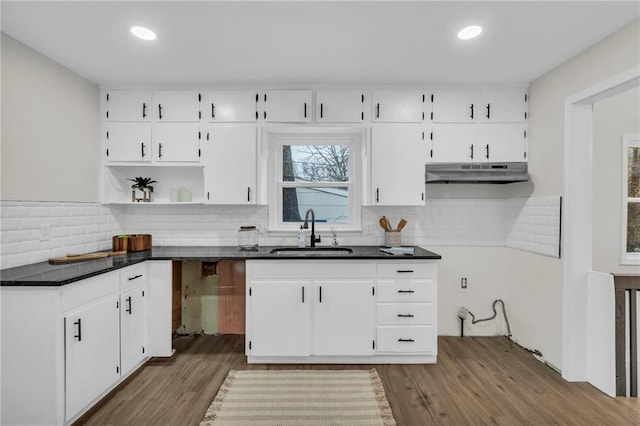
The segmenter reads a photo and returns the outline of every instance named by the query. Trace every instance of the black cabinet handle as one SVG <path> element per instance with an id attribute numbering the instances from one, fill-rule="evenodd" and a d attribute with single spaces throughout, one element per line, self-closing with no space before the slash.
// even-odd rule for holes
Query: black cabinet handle
<path id="1" fill-rule="evenodd" d="M 146 103 L 143 103 L 142 113 L 142 117 L 145 118 L 146 118 L 146 107 L 147 109 Z"/>
<path id="2" fill-rule="evenodd" d="M 471 154 L 470 157 L 472 160 L 474 157 L 474 146 L 473 143 L 470 147 Z"/>
<path id="3" fill-rule="evenodd" d="M 160 104 L 158 104 L 159 119 L 162 119 L 162 105 Z"/>
<path id="4" fill-rule="evenodd" d="M 305 101 L 304 106 L 304 118 L 307 118 L 307 104 Z"/>
<path id="5" fill-rule="evenodd" d="M 319 286 L 319 303 L 322 303 L 322 288 L 323 287 Z"/>
<path id="6" fill-rule="evenodd" d="M 320 118 L 323 118 L 323 103 L 321 103 L 320 106 Z"/>
<path id="7" fill-rule="evenodd" d="M 141 143 L 141 157 L 145 158 L 145 144 L 143 143 Z"/>
<path id="8" fill-rule="evenodd" d="M 377 120 L 380 116 L 380 103 L 377 103 L 376 106 L 376 118 Z"/>
<path id="9" fill-rule="evenodd" d="M 132 300 L 131 296 L 124 300 L 127 302 L 128 306 L 125 310 L 126 310 L 127 313 L 131 315 L 132 313 Z"/>
<path id="10" fill-rule="evenodd" d="M 399 337 L 398 342 L 404 342 L 411 343 L 415 342 L 414 339 L 410 339 L 410 338 L 408 339 L 400 338 Z"/>
<path id="11" fill-rule="evenodd" d="M 211 105 L 211 115 L 212 119 L 215 119 L 215 106 L 213 102 Z"/>
<path id="12" fill-rule="evenodd" d="M 248 187 L 247 194 L 247 201 L 250 202 L 251 200 L 251 189 L 252 188 Z"/>
<path id="13" fill-rule="evenodd" d="M 398 270 L 395 272 L 400 273 L 412 273 L 415 271 L 411 270 Z"/>
<path id="14" fill-rule="evenodd" d="M 403 294 L 411 294 L 416 292 L 413 290 L 399 290 L 396 292 Z"/>
<path id="15" fill-rule="evenodd" d="M 159 147 L 158 158 L 161 158 L 162 156 L 162 145 L 160 142 Z"/>
<path id="16" fill-rule="evenodd" d="M 376 202 L 379 202 L 379 188 L 376 188 Z"/>
<path id="17" fill-rule="evenodd" d="M 486 118 L 489 119 L 490 119 L 490 104 L 487 104 L 486 110 L 487 108 L 487 113 Z"/>
<path id="18" fill-rule="evenodd" d="M 485 148 L 486 150 L 486 159 L 489 159 L 490 154 L 489 153 L 489 144 L 487 144 Z"/>
<path id="19" fill-rule="evenodd" d="M 132 277 L 129 277 L 128 280 L 131 281 L 139 278 L 143 276 L 144 275 L 139 274 Z"/>
<path id="20" fill-rule="evenodd" d="M 82 319 L 78 318 L 79 319 L 72 324 L 77 325 L 77 334 L 73 337 L 79 341 L 83 340 L 82 339 L 81 334 L 81 320 Z"/>
<path id="21" fill-rule="evenodd" d="M 474 106 L 472 103 L 470 106 L 471 115 L 470 113 L 470 118 L 473 119 L 474 119 Z"/>
<path id="22" fill-rule="evenodd" d="M 303 285 L 302 287 L 302 303 L 304 303 L 305 295 L 305 289 Z"/>
<path id="23" fill-rule="evenodd" d="M 412 314 L 398 314 L 397 317 L 402 318 L 412 318 L 415 316 Z"/>

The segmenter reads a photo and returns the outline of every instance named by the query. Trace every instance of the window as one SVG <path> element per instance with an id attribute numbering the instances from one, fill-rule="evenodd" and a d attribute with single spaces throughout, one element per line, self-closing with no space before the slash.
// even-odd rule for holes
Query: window
<path id="1" fill-rule="evenodd" d="M 622 184 L 623 188 L 623 199 L 622 213 L 623 217 L 622 224 L 623 234 L 622 264 L 640 264 L 640 134 L 623 134 L 623 180 Z"/>
<path id="2" fill-rule="evenodd" d="M 316 128 L 303 130 L 299 129 L 268 129 L 268 138 L 270 158 L 269 213 L 270 230 L 298 230 L 308 210 L 313 208 L 317 229 L 356 230 L 360 229 L 361 183 L 361 175 L 360 155 L 363 138 L 362 129 L 342 129 Z"/>

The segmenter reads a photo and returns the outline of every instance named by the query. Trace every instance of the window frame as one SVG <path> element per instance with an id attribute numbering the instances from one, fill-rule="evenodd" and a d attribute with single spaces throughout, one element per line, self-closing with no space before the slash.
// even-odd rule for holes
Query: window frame
<path id="1" fill-rule="evenodd" d="M 361 231 L 361 217 L 363 173 L 362 154 L 366 138 L 365 128 L 339 128 L 316 127 L 312 128 L 266 128 L 264 137 L 268 145 L 268 190 L 269 232 L 298 232 L 300 223 L 282 222 L 282 195 L 284 187 L 347 187 L 349 194 L 349 224 L 339 224 L 316 223 L 316 231 L 330 231 L 330 227 L 338 231 Z M 310 145 L 314 143 L 320 145 L 350 145 L 349 164 L 349 182 L 314 182 L 309 184 L 297 182 L 284 182 L 282 170 L 283 157 L 282 150 L 284 145 Z"/>
<path id="2" fill-rule="evenodd" d="M 621 226 L 621 265 L 640 265 L 640 252 L 627 252 L 627 234 L 628 204 L 631 202 L 636 203 L 640 203 L 640 198 L 628 198 L 628 148 L 640 148 L 640 134 L 628 133 L 622 134 L 622 166 L 621 175 L 622 179 L 621 206 L 622 215 Z"/>

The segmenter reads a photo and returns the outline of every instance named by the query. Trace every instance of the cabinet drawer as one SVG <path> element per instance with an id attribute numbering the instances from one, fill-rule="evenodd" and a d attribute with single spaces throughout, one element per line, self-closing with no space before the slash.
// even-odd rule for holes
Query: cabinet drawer
<path id="1" fill-rule="evenodd" d="M 378 352 L 395 352 L 404 353 L 427 352 L 434 352 L 437 344 L 437 337 L 433 326 L 377 326 L 377 348 Z"/>
<path id="2" fill-rule="evenodd" d="M 377 265 L 377 276 L 381 278 L 408 278 L 419 277 L 421 278 L 430 277 L 436 278 L 436 264 L 420 263 L 382 263 Z"/>
<path id="3" fill-rule="evenodd" d="M 147 270 L 146 265 L 141 265 L 128 268 L 120 272 L 119 276 L 120 288 L 121 290 L 129 288 L 133 286 L 140 285 L 145 285 L 147 281 Z"/>
<path id="4" fill-rule="evenodd" d="M 428 279 L 412 279 L 410 280 L 378 280 L 378 302 L 435 302 L 435 281 Z"/>
<path id="5" fill-rule="evenodd" d="M 116 294 L 118 290 L 117 274 L 114 272 L 103 274 L 99 276 L 79 281 L 78 283 L 64 287 L 61 294 L 61 302 L 62 312 L 77 308 L 86 304 L 102 298 L 109 295 Z"/>
<path id="6" fill-rule="evenodd" d="M 433 303 L 382 303 L 377 305 L 377 325 L 430 325 L 434 323 L 435 315 L 435 309 Z"/>

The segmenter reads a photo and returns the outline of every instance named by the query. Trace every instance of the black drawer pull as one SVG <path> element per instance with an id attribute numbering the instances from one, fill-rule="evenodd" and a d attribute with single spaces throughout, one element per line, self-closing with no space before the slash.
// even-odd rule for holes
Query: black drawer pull
<path id="1" fill-rule="evenodd" d="M 398 342 L 404 342 L 411 343 L 415 342 L 414 339 L 409 339 L 411 338 L 407 339 L 400 338 L 399 337 Z"/>
<path id="2" fill-rule="evenodd" d="M 131 296 L 125 299 L 126 303 L 127 301 L 128 306 L 129 307 L 125 309 L 127 313 L 131 315 L 132 313 L 132 300 Z"/>
<path id="3" fill-rule="evenodd" d="M 412 314 L 398 314 L 397 317 L 402 318 L 414 318 L 414 315 Z"/>
<path id="4" fill-rule="evenodd" d="M 415 271 L 411 270 L 398 270 L 395 272 L 400 273 L 412 273 Z"/>
<path id="5" fill-rule="evenodd" d="M 128 280 L 131 281 L 139 278 L 143 276 L 144 275 L 138 274 L 140 275 L 136 275 L 132 277 L 129 277 Z"/>
<path id="6" fill-rule="evenodd" d="M 72 324 L 77 325 L 77 334 L 73 337 L 79 341 L 81 341 L 82 340 L 81 335 L 81 320 L 80 318 Z"/>
<path id="7" fill-rule="evenodd" d="M 415 291 L 413 290 L 398 290 L 398 293 L 415 293 Z"/>

